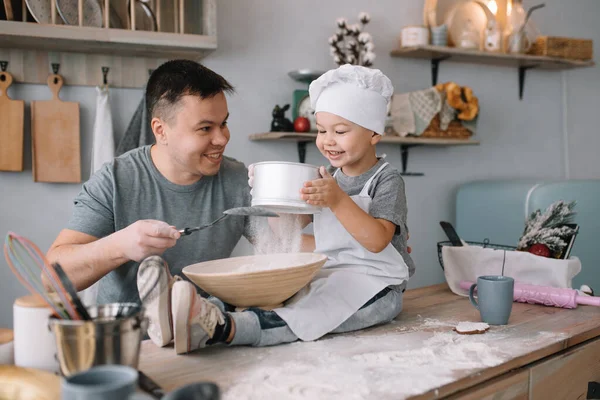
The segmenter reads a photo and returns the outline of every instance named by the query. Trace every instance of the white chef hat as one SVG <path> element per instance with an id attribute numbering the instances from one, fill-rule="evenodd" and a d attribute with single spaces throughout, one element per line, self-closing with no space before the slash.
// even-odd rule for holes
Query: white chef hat
<path id="1" fill-rule="evenodd" d="M 315 114 L 321 111 L 329 112 L 379 134 L 384 134 L 388 105 L 394 90 L 393 86 L 389 78 L 383 74 L 380 70 L 361 66 L 347 64 L 335 69 L 329 70 L 309 85 L 309 93 L 312 107 L 315 111 Z"/>

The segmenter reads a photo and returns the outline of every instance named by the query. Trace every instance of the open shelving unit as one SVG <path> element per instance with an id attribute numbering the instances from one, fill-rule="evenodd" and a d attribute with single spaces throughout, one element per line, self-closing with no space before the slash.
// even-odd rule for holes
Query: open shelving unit
<path id="1" fill-rule="evenodd" d="M 437 146 L 441 147 L 446 146 L 479 145 L 479 141 L 470 139 L 469 140 L 461 139 L 453 139 L 410 137 L 405 137 L 389 135 L 384 135 L 381 139 L 380 143 L 395 144 L 399 144 L 400 146 L 402 161 L 402 175 L 409 176 L 422 176 L 422 173 L 407 172 L 408 154 L 410 148 L 418 146 Z M 307 143 L 316 141 L 317 133 L 278 132 L 267 132 L 265 133 L 258 133 L 250 135 L 250 140 L 255 141 L 278 141 L 297 142 L 299 161 L 303 164 L 305 160 Z"/>
<path id="2" fill-rule="evenodd" d="M 593 60 L 583 61 L 524 54 L 509 54 L 470 50 L 466 50 L 450 47 L 444 47 L 428 45 L 423 46 L 405 47 L 394 50 L 389 54 L 393 57 L 398 57 L 430 60 L 431 68 L 432 85 L 436 85 L 440 62 L 445 61 L 498 66 L 517 68 L 519 79 L 519 98 L 522 99 L 525 80 L 525 75 L 526 71 L 532 69 L 555 70 L 555 71 L 591 67 L 595 65 Z"/>
<path id="3" fill-rule="evenodd" d="M 149 72 L 168 59 L 183 58 L 198 60 L 217 48 L 216 9 L 216 0 L 147 0 L 143 1 L 109 0 L 97 0 L 103 14 L 95 13 L 91 18 L 88 0 L 74 0 L 72 15 L 63 10 L 70 18 L 78 23 L 69 25 L 59 12 L 57 0 L 46 0 L 51 11 L 38 6 L 36 19 L 43 22 L 35 22 L 25 0 L 13 0 L 12 4 L 21 3 L 20 19 L 0 20 L 0 60 L 8 63 L 8 69 L 17 83 L 33 83 L 46 84 L 51 64 L 60 65 L 60 74 L 64 76 L 66 85 L 79 85 L 94 86 L 100 84 L 102 77 L 102 66 L 110 69 L 109 84 L 114 87 L 144 87 Z M 140 6 L 146 7 L 152 12 L 140 13 Z M 29 5 L 36 4 L 35 0 L 29 0 Z"/>

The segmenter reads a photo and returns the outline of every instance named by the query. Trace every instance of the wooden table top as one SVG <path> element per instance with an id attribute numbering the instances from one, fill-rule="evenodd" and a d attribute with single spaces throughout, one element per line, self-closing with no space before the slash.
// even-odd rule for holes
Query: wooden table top
<path id="1" fill-rule="evenodd" d="M 352 333 L 331 335 L 314 342 L 301 342 L 264 348 L 219 346 L 208 348 L 186 355 L 176 355 L 172 345 L 160 349 L 149 341 L 142 342 L 139 368 L 168 391 L 190 383 L 204 381 L 217 382 L 224 399 L 262 398 L 293 399 L 315 398 L 338 399 L 370 398 L 379 399 L 432 399 L 449 395 L 481 383 L 593 338 L 600 336 L 600 307 L 582 306 L 572 310 L 526 304 L 514 303 L 508 326 L 492 326 L 484 335 L 459 335 L 452 329 L 460 321 L 480 321 L 478 312 L 466 298 L 453 294 L 445 284 L 405 291 L 403 312 L 391 323 Z"/>

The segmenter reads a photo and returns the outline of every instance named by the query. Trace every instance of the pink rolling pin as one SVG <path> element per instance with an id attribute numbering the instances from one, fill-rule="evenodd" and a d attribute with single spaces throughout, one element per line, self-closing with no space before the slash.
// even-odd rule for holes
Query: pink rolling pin
<path id="1" fill-rule="evenodd" d="M 572 309 L 576 308 L 578 304 L 596 306 L 600 306 L 600 297 L 586 296 L 580 296 L 578 292 L 574 289 L 566 288 L 556 288 L 527 284 L 515 283 L 514 288 L 514 301 L 522 303 L 537 304 L 562 308 Z M 468 291 L 474 282 L 465 281 L 461 281 L 460 287 Z"/>

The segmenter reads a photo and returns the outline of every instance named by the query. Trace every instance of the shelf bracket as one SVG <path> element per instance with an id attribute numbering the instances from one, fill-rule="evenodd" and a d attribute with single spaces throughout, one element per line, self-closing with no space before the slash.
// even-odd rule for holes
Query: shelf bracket
<path id="1" fill-rule="evenodd" d="M 526 71 L 529 69 L 532 69 L 536 67 L 534 66 L 520 66 L 519 69 L 519 99 L 522 101 L 524 88 Z"/>
<path id="2" fill-rule="evenodd" d="M 424 176 L 424 173 L 406 172 L 408 160 L 409 150 L 409 148 L 419 146 L 417 145 L 400 145 L 401 154 L 402 170 L 401 175 L 404 176 Z"/>
<path id="3" fill-rule="evenodd" d="M 440 62 L 448 59 L 452 56 L 449 55 L 436 58 L 432 58 L 431 61 L 431 68 L 432 86 L 435 86 L 437 83 L 439 67 Z"/>
<path id="4" fill-rule="evenodd" d="M 307 143 L 309 142 L 303 141 L 298 141 L 297 143 L 298 155 L 300 164 L 301 163 L 305 163 L 306 153 Z"/>

